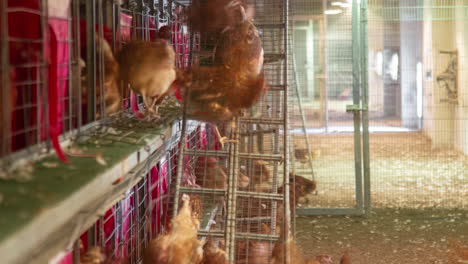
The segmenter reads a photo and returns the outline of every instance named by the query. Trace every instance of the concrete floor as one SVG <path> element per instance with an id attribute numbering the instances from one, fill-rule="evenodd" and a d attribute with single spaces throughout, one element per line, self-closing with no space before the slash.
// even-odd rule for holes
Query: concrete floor
<path id="1" fill-rule="evenodd" d="M 309 257 L 323 254 L 333 255 L 334 263 L 338 263 L 341 256 L 346 249 L 351 249 L 352 264 L 392 264 L 461 263 L 453 251 L 452 240 L 468 245 L 468 158 L 455 150 L 433 150 L 429 139 L 420 132 L 406 132 L 404 133 L 374 133 L 370 135 L 371 177 L 373 214 L 368 218 L 339 216 L 298 217 L 296 224 L 297 235 L 296 240 L 298 244 Z M 323 135 L 310 135 L 312 147 L 315 152 L 314 169 L 318 187 L 318 194 L 309 196 L 300 206 L 304 208 L 327 208 L 338 207 L 349 208 L 355 205 L 355 183 L 353 135 L 344 133 Z M 311 177 L 307 164 L 296 163 L 297 173 Z M 295 136 L 295 144 L 303 144 L 303 137 Z"/>
<path id="2" fill-rule="evenodd" d="M 374 207 L 407 208 L 439 208 L 468 209 L 468 158 L 455 150 L 433 150 L 429 139 L 420 132 L 408 132 L 406 133 L 374 133 L 370 135 L 371 181 L 372 202 Z M 315 174 L 318 186 L 318 195 L 311 195 L 302 207 L 318 208 L 341 207 L 355 207 L 355 193 L 354 144 L 353 134 L 342 134 L 310 135 L 310 140 L 313 150 L 319 153 L 313 162 Z M 311 177 L 307 164 L 296 163 L 296 171 L 304 176 Z M 296 144 L 303 145 L 303 137 L 295 136 Z"/>

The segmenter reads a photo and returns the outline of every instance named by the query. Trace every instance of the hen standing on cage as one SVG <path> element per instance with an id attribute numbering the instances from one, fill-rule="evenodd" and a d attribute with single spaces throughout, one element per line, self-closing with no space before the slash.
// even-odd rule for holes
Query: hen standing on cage
<path id="1" fill-rule="evenodd" d="M 213 59 L 213 66 L 193 66 L 180 72 L 177 77 L 179 88 L 183 94 L 188 91 L 189 109 L 189 117 L 198 120 L 216 123 L 228 121 L 235 117 L 240 115 L 242 110 L 249 108 L 259 101 L 267 89 L 265 78 L 261 72 L 263 64 L 263 51 L 262 44 L 257 28 L 252 24 L 253 14 L 253 7 L 247 5 L 240 1 L 214 0 L 207 1 L 194 1 L 188 15 L 188 23 L 192 26 L 192 30 L 203 35 L 214 35 L 217 39 L 217 43 L 212 55 Z M 216 131 L 223 147 L 225 142 L 233 142 L 221 136 L 216 126 Z"/>

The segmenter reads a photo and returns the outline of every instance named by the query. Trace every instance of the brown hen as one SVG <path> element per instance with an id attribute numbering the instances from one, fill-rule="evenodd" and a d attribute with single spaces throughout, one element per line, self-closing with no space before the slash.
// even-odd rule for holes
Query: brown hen
<path id="1" fill-rule="evenodd" d="M 238 0 L 193 0 L 191 5 L 187 12 L 188 24 L 191 25 L 193 31 L 204 33 L 219 33 L 237 25 L 242 22 L 252 20 L 254 15 L 254 10 L 252 6 L 246 4 L 242 1 Z"/>
<path id="2" fill-rule="evenodd" d="M 251 264 L 269 263 L 272 256 L 273 244 L 272 242 L 264 241 L 255 241 L 257 240 L 244 241 L 242 240 L 237 242 L 236 247 L 236 253 L 237 259 L 236 263 L 241 264 Z M 260 234 L 271 234 L 271 230 L 267 224 L 263 223 L 261 226 Z"/>
<path id="3" fill-rule="evenodd" d="M 119 110 L 122 102 L 118 84 L 119 78 L 119 66 L 112 50 L 108 42 L 104 39 L 96 35 L 97 57 L 98 62 L 102 60 L 103 67 L 101 68 L 99 62 L 96 66 L 96 105 L 101 106 L 101 95 L 104 91 L 104 110 L 107 115 L 115 113 Z M 87 73 L 85 70 L 86 65 L 84 61 L 80 59 L 79 64 L 82 73 L 81 82 L 82 87 L 81 92 L 82 100 L 85 104 L 88 100 L 88 80 Z M 101 87 L 101 80 L 102 80 L 103 90 Z M 100 116 L 99 110 L 97 115 Z M 75 96 L 79 96 L 76 93 Z"/>
<path id="4" fill-rule="evenodd" d="M 213 157 L 204 157 L 202 156 L 197 159 L 195 171 L 196 183 L 202 187 L 206 188 L 221 189 L 227 189 L 227 169 L 219 164 L 218 160 Z M 246 187 L 249 183 L 249 177 L 239 171 L 238 178 L 238 187 L 242 188 Z"/>
<path id="5" fill-rule="evenodd" d="M 170 230 L 168 234 L 162 235 L 151 241 L 149 246 L 145 251 L 143 262 L 145 264 L 196 264 L 201 263 L 203 256 L 203 252 L 200 241 L 197 238 L 197 234 L 200 224 L 197 218 L 193 217 L 190 205 L 190 200 L 189 196 L 184 194 L 182 197 L 182 206 L 177 216 L 171 220 Z"/>
<path id="6" fill-rule="evenodd" d="M 294 182 L 294 188 L 290 188 L 290 202 L 291 208 L 295 208 L 299 203 L 301 199 L 305 198 L 307 195 L 311 194 L 315 191 L 317 186 L 315 181 L 311 180 L 299 175 L 295 175 L 291 173 L 290 172 L 289 179 L 291 185 L 292 187 Z M 283 193 L 283 186 L 282 186 L 278 188 L 278 193 Z"/>
<path id="7" fill-rule="evenodd" d="M 208 122 L 225 121 L 231 120 L 235 116 L 239 116 L 242 109 L 248 109 L 260 100 L 267 88 L 263 73 L 260 72 L 263 64 L 263 52 L 262 43 L 257 30 L 253 24 L 249 22 L 244 22 L 222 34 L 221 38 L 216 48 L 215 57 L 215 66 L 211 67 L 193 67 L 180 72 L 178 78 L 180 90 L 183 92 L 190 88 L 190 107 L 189 111 L 193 118 Z"/>
<path id="8" fill-rule="evenodd" d="M 134 41 L 126 44 L 120 51 L 117 57 L 120 67 L 120 78 L 124 83 L 128 83 L 134 92 L 142 96 L 148 112 L 157 114 L 157 105 L 155 111 L 153 108 L 158 100 L 165 96 L 176 78 L 175 57 L 175 53 L 173 47 L 165 40 L 160 39 L 154 42 Z"/>
<path id="9" fill-rule="evenodd" d="M 208 238 L 203 248 L 203 257 L 202 264 L 229 264 L 225 251 L 219 248 L 215 243 L 212 238 Z"/>
<path id="10" fill-rule="evenodd" d="M 84 255 L 80 257 L 80 264 L 101 264 L 105 263 L 106 259 L 106 257 L 104 253 L 103 252 L 102 248 L 98 247 L 91 247 Z"/>

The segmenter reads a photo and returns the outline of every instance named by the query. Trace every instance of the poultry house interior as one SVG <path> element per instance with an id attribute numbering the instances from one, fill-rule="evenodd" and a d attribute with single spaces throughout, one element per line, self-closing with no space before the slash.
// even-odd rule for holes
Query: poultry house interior
<path id="1" fill-rule="evenodd" d="M 468 77 L 468 4 L 460 0 L 0 0 L 0 142 L 0 263 L 103 264 L 313 264 L 468 263 L 468 114 Z"/>

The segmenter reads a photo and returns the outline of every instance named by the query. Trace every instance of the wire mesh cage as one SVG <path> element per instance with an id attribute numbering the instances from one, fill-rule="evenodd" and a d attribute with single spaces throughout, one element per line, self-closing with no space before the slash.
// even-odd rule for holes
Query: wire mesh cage
<path id="1" fill-rule="evenodd" d="M 289 234 L 289 193 L 284 194 L 289 177 L 283 178 L 288 174 L 287 119 L 287 85 L 286 64 L 287 1 L 278 1 L 269 4 L 253 0 L 250 6 L 243 3 L 234 4 L 229 1 L 194 1 L 188 14 L 189 28 L 193 29 L 191 46 L 193 53 L 192 62 L 200 64 L 188 68 L 186 72 L 188 81 L 182 80 L 181 87 L 186 89 L 184 100 L 184 115 L 181 140 L 183 148 L 179 155 L 178 163 L 185 162 L 178 170 L 175 185 L 175 209 L 182 194 L 187 193 L 201 198 L 202 210 L 200 235 L 213 237 L 225 251 L 228 259 L 236 263 L 253 263 L 272 260 L 275 246 L 280 247 Z M 184 131 L 191 129 L 193 119 L 206 122 L 206 148 L 199 148 L 199 144 L 184 143 Z M 252 7 L 256 10 L 254 22 L 241 20 L 249 16 Z M 209 25 L 200 20 L 204 14 L 214 16 Z M 253 73 L 261 56 L 261 74 Z M 238 20 L 240 15 L 241 22 L 230 24 L 229 19 Z M 221 18 L 212 15 L 216 12 L 227 15 Z M 195 184 L 189 182 L 192 169 Z M 284 258 L 278 257 L 277 261 L 282 262 Z M 277 248 L 278 253 L 284 249 Z"/>

